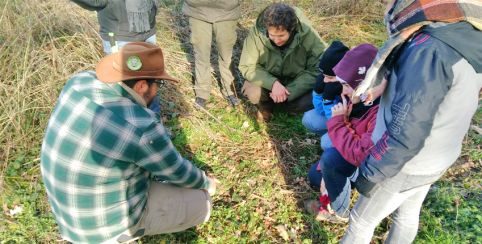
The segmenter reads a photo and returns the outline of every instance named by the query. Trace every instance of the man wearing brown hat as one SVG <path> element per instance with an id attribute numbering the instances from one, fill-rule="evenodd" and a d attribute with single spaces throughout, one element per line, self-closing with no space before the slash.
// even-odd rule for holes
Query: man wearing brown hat
<path id="1" fill-rule="evenodd" d="M 118 53 L 104 57 L 97 66 L 96 72 L 88 71 L 77 74 L 68 80 L 53 111 L 47 127 L 41 150 L 41 171 L 47 194 L 62 237 L 68 241 L 76 243 L 118 243 L 133 240 L 141 236 L 181 231 L 206 221 L 209 217 L 211 205 L 210 195 L 214 194 L 216 187 L 215 179 L 208 176 L 177 152 L 159 119 L 152 111 L 146 108 L 157 93 L 158 88 L 157 84 L 165 80 L 177 81 L 166 73 L 161 49 L 152 44 L 136 42 L 125 45 Z"/>

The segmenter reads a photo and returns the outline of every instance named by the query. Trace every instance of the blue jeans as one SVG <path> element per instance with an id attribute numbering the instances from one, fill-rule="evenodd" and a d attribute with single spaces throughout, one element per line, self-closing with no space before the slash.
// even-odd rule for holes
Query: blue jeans
<path id="1" fill-rule="evenodd" d="M 356 171 L 357 167 L 347 162 L 335 148 L 328 148 L 323 153 L 320 160 L 321 171 L 316 171 L 316 162 L 310 169 L 308 176 L 311 185 L 319 189 L 321 180 L 323 177 L 330 201 L 331 208 L 341 217 L 348 217 L 349 213 L 349 207 L 351 195 L 351 184 L 349 177 Z"/>
<path id="2" fill-rule="evenodd" d="M 415 187 L 408 190 L 402 190 L 404 185 L 416 185 L 421 177 L 411 177 L 399 172 L 399 174 L 382 182 L 377 183 L 371 193 L 370 199 L 361 195 L 351 212 L 349 225 L 343 238 L 340 243 L 370 243 L 375 227 L 386 217 L 392 213 L 393 222 L 390 227 L 389 234 L 386 243 L 412 243 L 418 231 L 419 215 L 422 204 L 427 194 L 431 184 L 427 184 Z"/>
<path id="3" fill-rule="evenodd" d="M 311 109 L 303 114 L 302 121 L 302 123 L 306 129 L 307 129 L 311 132 L 317 134 L 321 136 L 320 141 L 320 145 L 323 150 L 327 149 L 328 148 L 333 147 L 331 140 L 326 132 L 327 132 L 327 128 L 326 124 L 329 119 L 314 109 Z"/>
<path id="4" fill-rule="evenodd" d="M 149 105 L 149 107 L 148 108 L 155 113 L 159 115 L 160 113 L 160 96 L 158 93 L 154 98 Z"/>
<path id="5" fill-rule="evenodd" d="M 327 130 L 326 123 L 329 120 L 325 116 L 321 114 L 314 109 L 311 109 L 303 114 L 302 123 L 306 129 L 313 133 L 320 135 L 320 136 L 326 133 Z"/>
<path id="6" fill-rule="evenodd" d="M 313 133 L 317 134 L 321 136 L 320 141 L 320 145 L 322 150 L 323 149 L 324 150 L 328 148 L 333 147 L 333 145 L 330 138 L 326 132 L 327 131 L 326 124 L 326 123 L 329 119 L 314 109 L 311 110 L 307 111 L 303 114 L 303 117 L 301 121 L 301 122 L 306 129 Z"/>
<path id="7" fill-rule="evenodd" d="M 328 134 L 329 133 L 325 133 L 325 134 L 321 136 L 320 143 L 321 149 L 324 151 L 330 148 L 332 148 L 334 147 L 330 138 Z"/>
<path id="8" fill-rule="evenodd" d="M 322 178 L 322 174 L 321 171 L 317 170 L 317 167 L 319 163 L 319 161 L 317 161 L 311 166 L 308 172 L 308 179 L 311 187 L 318 191 L 319 191 Z"/>
<path id="9" fill-rule="evenodd" d="M 160 114 L 160 98 L 158 94 L 154 99 L 149 105 L 149 109 L 158 114 Z M 103 49 L 105 54 L 111 54 L 112 52 L 112 48 L 110 42 L 110 41 L 103 40 Z M 145 42 L 157 45 L 156 41 L 157 43 L 156 35 L 153 35 L 146 39 Z M 131 43 L 127 41 L 116 41 L 117 48 L 119 49 L 129 43 Z"/>

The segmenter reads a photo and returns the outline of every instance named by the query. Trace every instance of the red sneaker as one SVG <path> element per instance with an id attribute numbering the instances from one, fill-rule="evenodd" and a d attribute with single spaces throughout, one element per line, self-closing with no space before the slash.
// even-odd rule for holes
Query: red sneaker
<path id="1" fill-rule="evenodd" d="M 327 221 L 333 223 L 345 223 L 349 222 L 347 217 L 342 217 L 337 215 L 336 212 L 331 209 L 329 197 L 327 195 L 324 195 L 320 196 L 319 201 L 313 200 L 308 200 L 304 202 L 305 211 L 312 215 L 316 217 L 314 218 L 319 221 Z"/>
<path id="2" fill-rule="evenodd" d="M 333 223 L 347 223 L 349 219 L 347 218 L 349 217 L 342 217 L 336 214 L 336 212 L 332 210 L 329 204 L 326 207 L 320 206 L 318 213 L 316 215 L 315 219 L 319 221 L 327 221 Z"/>

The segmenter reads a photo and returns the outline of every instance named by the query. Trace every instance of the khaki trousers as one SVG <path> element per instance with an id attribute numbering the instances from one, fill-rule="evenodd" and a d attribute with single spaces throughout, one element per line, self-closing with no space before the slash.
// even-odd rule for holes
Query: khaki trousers
<path id="1" fill-rule="evenodd" d="M 237 21 L 226 21 L 211 23 L 200 20 L 190 17 L 189 21 L 191 32 L 191 42 L 193 46 L 195 62 L 195 90 L 196 96 L 207 100 L 209 98 L 211 89 L 211 61 L 210 63 L 212 36 L 214 32 L 215 41 L 218 54 L 218 61 L 221 78 L 221 91 L 224 96 L 228 96 L 234 94 L 231 88 L 234 78 L 231 69 L 233 47 L 237 38 L 236 29 Z"/>
<path id="2" fill-rule="evenodd" d="M 156 182 L 151 182 L 146 208 L 142 218 L 137 225 L 128 230 L 116 237 L 105 243 L 128 243 L 137 239 L 145 235 L 152 235 L 177 232 L 182 231 L 205 222 L 209 219 L 211 211 L 211 199 L 208 193 L 203 190 L 182 188 L 167 184 Z"/>

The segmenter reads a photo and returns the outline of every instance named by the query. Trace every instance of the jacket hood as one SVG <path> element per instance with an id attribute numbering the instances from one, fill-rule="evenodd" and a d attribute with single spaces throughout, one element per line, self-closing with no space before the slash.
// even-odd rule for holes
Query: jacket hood
<path id="1" fill-rule="evenodd" d="M 482 73 L 482 32 L 474 28 L 470 23 L 466 22 L 457 22 L 459 23 L 450 24 L 443 26 L 434 28 L 430 27 L 426 28 L 422 31 L 427 33 L 431 36 L 440 40 L 448 45 L 455 50 L 469 62 L 473 67 L 477 73 Z"/>

